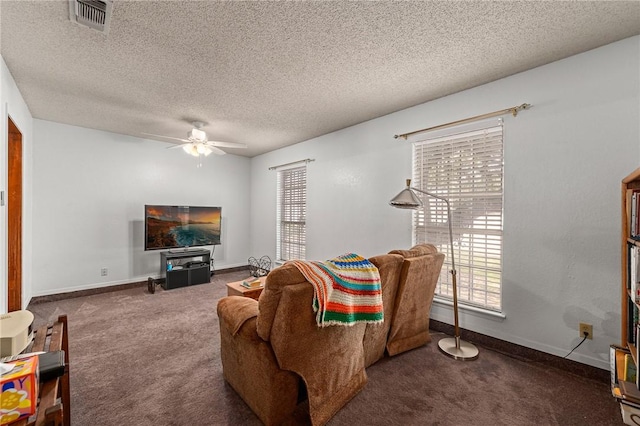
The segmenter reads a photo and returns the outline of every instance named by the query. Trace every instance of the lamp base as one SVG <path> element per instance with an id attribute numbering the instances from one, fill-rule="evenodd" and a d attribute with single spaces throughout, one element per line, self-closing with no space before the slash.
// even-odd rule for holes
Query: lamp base
<path id="1" fill-rule="evenodd" d="M 443 338 L 438 342 L 438 346 L 441 352 L 457 360 L 468 361 L 477 359 L 479 355 L 479 350 L 472 344 L 462 340 L 458 337 L 453 337 L 451 338 Z"/>

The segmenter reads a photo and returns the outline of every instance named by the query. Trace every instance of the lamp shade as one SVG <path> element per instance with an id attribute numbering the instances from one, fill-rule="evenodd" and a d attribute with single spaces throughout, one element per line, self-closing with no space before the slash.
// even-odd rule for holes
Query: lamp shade
<path id="1" fill-rule="evenodd" d="M 395 196 L 389 203 L 393 207 L 405 209 L 417 209 L 423 206 L 423 204 L 419 197 L 415 194 L 413 190 L 407 184 L 407 187 Z"/>
<path id="2" fill-rule="evenodd" d="M 208 146 L 204 145 L 202 145 L 203 147 L 202 151 L 199 150 L 198 152 L 202 153 L 206 156 L 208 156 L 213 152 Z"/>
<path id="3" fill-rule="evenodd" d="M 198 157 L 200 154 L 198 152 L 196 145 L 192 143 L 187 144 L 183 145 L 183 150 L 187 153 L 193 156 Z"/>

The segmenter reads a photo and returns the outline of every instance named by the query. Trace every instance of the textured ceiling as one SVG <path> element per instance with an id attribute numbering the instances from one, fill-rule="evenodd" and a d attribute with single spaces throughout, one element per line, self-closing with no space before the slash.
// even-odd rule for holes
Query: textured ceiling
<path id="1" fill-rule="evenodd" d="M 250 157 L 485 83 L 640 33 L 640 2 L 587 1 L 555 2 L 368 2 L 282 2 L 114 1 L 112 22 L 107 35 L 69 21 L 68 1 L 0 1 L 0 51 L 34 118 L 141 137 L 149 133 L 185 138 L 191 121 L 203 121 L 210 140 L 247 143 L 248 150 L 224 149 L 228 152 Z"/>

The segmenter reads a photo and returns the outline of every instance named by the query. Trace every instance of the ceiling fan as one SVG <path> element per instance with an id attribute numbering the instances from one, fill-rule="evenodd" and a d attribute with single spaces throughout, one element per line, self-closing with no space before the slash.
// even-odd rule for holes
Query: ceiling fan
<path id="1" fill-rule="evenodd" d="M 240 143 L 216 141 L 212 141 L 208 140 L 206 132 L 202 128 L 205 124 L 202 122 L 192 122 L 193 127 L 187 134 L 187 138 L 185 139 L 153 134 L 145 133 L 144 134 L 163 138 L 176 140 L 184 142 L 168 148 L 170 149 L 181 148 L 187 153 L 196 157 L 198 157 L 202 155 L 207 156 L 213 153 L 220 155 L 226 154 L 226 152 L 219 148 L 247 148 L 246 144 Z"/>

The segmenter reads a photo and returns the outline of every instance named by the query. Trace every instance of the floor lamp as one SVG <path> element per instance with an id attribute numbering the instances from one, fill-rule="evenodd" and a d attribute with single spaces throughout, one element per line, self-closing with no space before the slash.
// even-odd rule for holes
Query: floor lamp
<path id="1" fill-rule="evenodd" d="M 479 354 L 478 349 L 471 343 L 461 340 L 460 335 L 458 317 L 457 288 L 457 274 L 455 266 L 450 205 L 449 200 L 440 196 L 410 186 L 412 179 L 407 179 L 406 183 L 407 187 L 392 199 L 389 204 L 393 207 L 407 209 L 418 209 L 424 205 L 414 191 L 422 193 L 445 202 L 447 207 L 449 237 L 450 243 L 452 274 L 453 301 L 454 321 L 454 338 L 442 338 L 438 343 L 439 349 L 447 355 L 459 360 L 473 360 L 477 358 Z"/>

